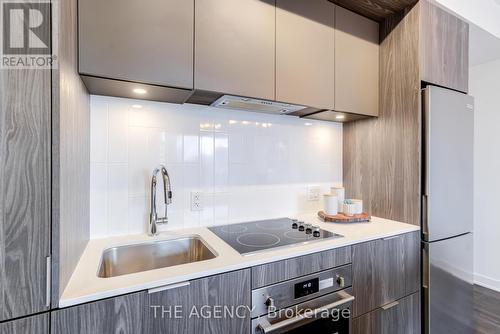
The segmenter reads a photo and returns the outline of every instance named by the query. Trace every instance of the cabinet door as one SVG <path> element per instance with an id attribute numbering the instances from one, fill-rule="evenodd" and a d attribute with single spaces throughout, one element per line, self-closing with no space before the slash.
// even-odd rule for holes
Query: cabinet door
<path id="1" fill-rule="evenodd" d="M 420 1 L 421 29 L 420 35 L 421 55 L 421 80 L 430 83 L 464 92 L 468 92 L 469 44 L 469 28 L 468 24 L 459 18 L 448 12 L 427 1 Z"/>
<path id="2" fill-rule="evenodd" d="M 354 316 L 358 316 L 395 301 L 419 290 L 419 256 L 418 233 L 410 233 L 394 237 L 374 241 L 353 246 L 353 293 L 356 299 L 353 304 L 353 310 Z"/>
<path id="3" fill-rule="evenodd" d="M 114 333 L 128 334 L 146 333 L 144 324 L 147 311 L 146 296 L 146 292 L 140 292 L 77 306 L 58 310 L 51 313 L 51 334 L 68 334 L 66 333 L 79 334 Z"/>
<path id="4" fill-rule="evenodd" d="M 28 334 L 32 333 L 43 334 L 49 334 L 49 314 L 45 313 L 25 318 L 9 321 L 0 324 L 0 334 Z"/>
<path id="5" fill-rule="evenodd" d="M 301 0 L 276 0 L 276 100 L 324 109 L 334 109 L 334 33 L 335 5 L 330 2 L 322 0 L 305 1 Z"/>
<path id="6" fill-rule="evenodd" d="M 195 88 L 199 89 L 273 100 L 275 96 L 275 9 L 274 0 L 196 0 L 195 13 Z"/>
<path id="7" fill-rule="evenodd" d="M 251 302 L 250 269 L 241 270 L 191 281 L 186 285 L 154 293 L 149 294 L 149 300 L 148 333 L 185 334 L 199 333 L 216 334 L 239 333 L 250 333 L 250 312 Z"/>
<path id="8" fill-rule="evenodd" d="M 0 73 L 0 275 L 0 321 L 41 312 L 47 310 L 47 272 L 46 257 L 50 255 L 50 238 L 51 142 L 50 138 L 51 120 L 51 71 L 42 69 L 16 69 L 10 70 L 2 69 Z"/>
<path id="9" fill-rule="evenodd" d="M 340 111 L 374 116 L 378 116 L 379 102 L 379 24 L 371 20 L 338 6 L 337 5 L 335 13 L 335 110 Z"/>
<path id="10" fill-rule="evenodd" d="M 421 332 L 420 319 L 420 294 L 416 293 L 386 305 L 374 311 L 363 315 L 353 320 L 353 334 L 416 334 Z"/>
<path id="11" fill-rule="evenodd" d="M 194 0 L 83 0 L 79 0 L 79 69 L 80 73 L 93 76 L 167 86 L 192 89 L 193 85 L 193 41 L 194 19 Z"/>

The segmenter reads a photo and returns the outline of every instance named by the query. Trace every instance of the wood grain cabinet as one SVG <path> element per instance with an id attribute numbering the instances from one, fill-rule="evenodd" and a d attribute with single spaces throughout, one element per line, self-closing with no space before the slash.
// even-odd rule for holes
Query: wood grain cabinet
<path id="1" fill-rule="evenodd" d="M 329 1 L 321 0 L 304 1 L 300 0 L 276 0 L 276 100 L 324 109 L 335 109 L 334 92 L 334 81 L 335 33 L 334 29 L 335 13 L 335 5 Z"/>
<path id="2" fill-rule="evenodd" d="M 47 269 L 47 258 L 50 254 L 51 178 L 51 71 L 44 69 L 2 69 L 0 73 L 0 289 L 0 321 L 24 316 L 48 310 L 47 285 L 49 279 Z"/>
<path id="3" fill-rule="evenodd" d="M 420 286 L 420 259 L 419 234 L 415 232 L 385 239 L 381 239 L 353 246 L 353 293 L 356 299 L 353 304 L 353 312 L 355 317 L 359 316 L 391 303 L 418 291 Z"/>
<path id="4" fill-rule="evenodd" d="M 274 100 L 275 92 L 275 0 L 196 0 L 195 13 L 195 44 L 194 85 L 196 89 Z"/>
<path id="5" fill-rule="evenodd" d="M 245 269 L 190 281 L 188 285 L 181 286 L 166 290 L 148 294 L 148 327 L 145 333 L 187 334 L 198 333 L 217 334 L 240 333 L 248 333 L 250 329 L 250 312 L 251 302 L 250 269 Z"/>
<path id="6" fill-rule="evenodd" d="M 379 24 L 373 21 L 341 7 L 337 6 L 335 12 L 335 110 L 372 116 L 378 116 L 379 102 Z"/>
<path id="7" fill-rule="evenodd" d="M 0 334 L 28 334 L 32 333 L 41 334 L 49 334 L 49 315 L 50 314 L 46 313 L 33 316 L 10 321 L 5 322 L 0 324 Z"/>
<path id="8" fill-rule="evenodd" d="M 79 334 L 114 333 L 128 334 L 147 333 L 146 329 L 147 309 L 147 292 L 140 292 L 72 307 L 58 310 L 51 313 L 51 334 L 68 334 L 66 333 Z"/>
<path id="9" fill-rule="evenodd" d="M 194 0 L 84 0 L 80 0 L 78 9 L 79 25 L 79 70 L 81 74 L 90 76 L 189 89 L 193 89 L 193 41 L 194 19 Z"/>
<path id="10" fill-rule="evenodd" d="M 420 318 L 420 293 L 413 294 L 384 306 L 353 320 L 353 327 L 352 334 L 416 334 L 421 333 Z"/>
<path id="11" fill-rule="evenodd" d="M 254 289 L 314 273 L 351 263 L 351 246 L 339 248 L 283 260 L 260 265 L 252 267 L 252 289 Z"/>
<path id="12" fill-rule="evenodd" d="M 421 58 L 421 80 L 430 83 L 464 92 L 468 92 L 469 45 L 469 28 L 468 23 L 453 15 L 426 0 L 419 2 L 420 6 L 420 36 Z"/>

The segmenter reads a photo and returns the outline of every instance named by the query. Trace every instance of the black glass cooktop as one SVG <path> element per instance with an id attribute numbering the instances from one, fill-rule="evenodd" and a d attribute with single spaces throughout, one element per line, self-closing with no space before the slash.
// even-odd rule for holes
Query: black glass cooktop
<path id="1" fill-rule="evenodd" d="M 308 243 L 334 238 L 338 238 L 343 236 L 319 228 L 319 227 L 293 219 L 287 218 L 275 219 L 209 227 L 209 229 L 242 255 L 246 255 L 275 248 Z"/>

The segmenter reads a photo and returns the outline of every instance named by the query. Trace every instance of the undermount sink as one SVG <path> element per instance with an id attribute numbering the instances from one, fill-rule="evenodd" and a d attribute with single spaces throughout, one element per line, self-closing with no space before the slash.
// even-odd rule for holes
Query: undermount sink
<path id="1" fill-rule="evenodd" d="M 212 259 L 217 256 L 215 251 L 211 250 L 202 238 L 197 236 L 192 236 L 175 239 L 114 247 L 104 250 L 102 255 L 98 273 L 98 277 L 107 278 L 161 268 L 202 261 Z"/>

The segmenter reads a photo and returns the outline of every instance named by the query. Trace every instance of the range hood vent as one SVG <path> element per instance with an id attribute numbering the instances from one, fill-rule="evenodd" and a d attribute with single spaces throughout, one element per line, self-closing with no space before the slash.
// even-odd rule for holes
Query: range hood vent
<path id="1" fill-rule="evenodd" d="M 284 114 L 286 115 L 295 113 L 308 108 L 304 106 L 271 101 L 251 98 L 235 96 L 231 95 L 223 95 L 211 104 L 211 106 L 219 108 L 243 110 L 266 113 L 279 114 Z"/>

